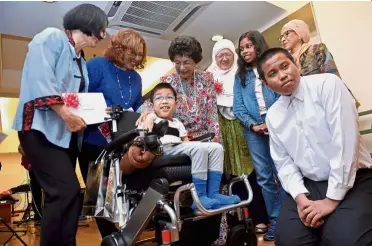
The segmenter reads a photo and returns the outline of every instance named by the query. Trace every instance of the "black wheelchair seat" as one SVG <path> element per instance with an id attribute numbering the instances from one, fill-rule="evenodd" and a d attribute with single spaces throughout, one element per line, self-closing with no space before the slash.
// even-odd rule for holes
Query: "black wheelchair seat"
<path id="1" fill-rule="evenodd" d="M 189 156 L 182 154 L 178 155 L 166 156 L 160 156 L 154 159 L 152 163 L 151 162 L 151 167 L 154 169 L 158 169 L 163 168 L 169 166 L 174 166 L 191 165 L 191 161 L 189 157 Z"/>
<path id="2" fill-rule="evenodd" d="M 164 178 L 168 180 L 169 183 L 180 181 L 185 182 L 191 182 L 191 162 L 190 158 L 186 155 L 174 155 L 172 156 L 160 156 L 156 157 L 149 167 L 144 169 L 138 170 L 131 174 L 123 177 L 123 180 L 127 186 L 128 189 L 135 190 L 144 190 L 148 188 L 152 180 L 160 178 Z"/>

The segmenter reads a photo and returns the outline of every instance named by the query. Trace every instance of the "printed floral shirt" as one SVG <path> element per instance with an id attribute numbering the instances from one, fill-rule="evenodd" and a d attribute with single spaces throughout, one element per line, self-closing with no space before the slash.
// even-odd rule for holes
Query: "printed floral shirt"
<path id="1" fill-rule="evenodd" d="M 320 44 L 315 44 L 310 47 L 306 52 L 304 52 L 300 58 L 301 68 L 301 75 L 303 76 L 315 74 L 326 73 L 333 73 L 341 78 L 333 57 L 332 55 L 324 43 L 318 43 Z M 348 89 L 353 96 L 355 100 L 356 107 L 358 108 L 360 105 L 359 101 L 355 97 L 349 88 Z"/>
<path id="2" fill-rule="evenodd" d="M 216 92 L 215 92 L 213 75 L 211 73 L 203 71 L 196 71 L 195 73 L 194 80 L 190 83 L 183 81 L 182 82 L 178 73 L 173 73 L 160 78 L 160 82 L 166 83 L 170 83 L 177 93 L 177 109 L 173 117 L 180 120 L 184 125 L 190 138 L 197 137 L 209 133 L 215 133 L 215 136 L 221 141 L 219 124 L 217 110 Z M 149 101 L 145 101 L 140 110 L 149 110 Z"/>

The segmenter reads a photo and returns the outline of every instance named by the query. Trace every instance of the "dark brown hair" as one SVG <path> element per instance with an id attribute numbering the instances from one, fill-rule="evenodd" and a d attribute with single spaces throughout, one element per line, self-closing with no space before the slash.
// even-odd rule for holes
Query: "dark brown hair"
<path id="1" fill-rule="evenodd" d="M 202 54 L 202 48 L 200 42 L 193 37 L 189 36 L 178 36 L 172 41 L 170 46 L 168 50 L 168 55 L 171 61 L 174 62 L 174 59 L 176 55 L 189 57 L 190 58 L 197 64 L 201 61 L 203 57 Z"/>
<path id="2" fill-rule="evenodd" d="M 255 48 L 256 52 L 257 58 L 267 49 L 268 49 L 268 46 L 262 34 L 255 30 L 253 31 L 249 31 L 245 33 L 242 34 L 239 39 L 238 47 L 237 51 L 238 57 L 238 69 L 237 74 L 241 80 L 241 84 L 244 86 L 246 85 L 245 81 L 246 77 L 245 76 L 247 71 L 253 69 L 253 64 L 249 63 L 247 63 L 244 59 L 241 54 L 240 47 L 240 43 L 244 38 L 248 38 L 253 44 Z"/>

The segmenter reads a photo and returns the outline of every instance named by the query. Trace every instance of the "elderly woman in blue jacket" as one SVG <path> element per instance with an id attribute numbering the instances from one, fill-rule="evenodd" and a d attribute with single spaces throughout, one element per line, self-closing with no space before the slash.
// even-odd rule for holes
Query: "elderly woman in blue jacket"
<path id="1" fill-rule="evenodd" d="M 235 115 L 241 122 L 244 126 L 244 134 L 248 144 L 250 153 L 257 176 L 257 183 L 261 186 L 271 226 L 267 233 L 263 236 L 265 241 L 274 241 L 276 219 L 280 211 L 281 199 L 285 194 L 277 178 L 277 172 L 270 154 L 268 130 L 265 121 L 266 112 L 269 108 L 279 97 L 279 95 L 264 85 L 259 79 L 256 67 L 256 62 L 259 55 L 267 49 L 267 45 L 262 35 L 257 31 L 249 31 L 241 36 L 239 40 L 238 63 L 238 69 L 234 84 L 234 94 L 233 111 Z"/>
<path id="2" fill-rule="evenodd" d="M 105 30 L 108 24 L 108 19 L 104 11 L 94 5 L 88 4 L 82 4 L 67 12 L 63 19 L 64 30 L 53 28 L 47 28 L 35 36 L 29 45 L 29 49 L 25 61 L 22 75 L 19 102 L 13 127 L 18 133 L 22 148 L 31 162 L 35 177 L 46 194 L 42 218 L 40 246 L 59 246 L 76 245 L 75 239 L 80 211 L 80 186 L 75 171 L 78 149 L 82 139 L 78 133 L 87 126 L 83 119 L 73 114 L 65 104 L 62 97 L 62 93 L 87 92 L 89 82 L 85 60 L 82 56 L 82 49 L 86 47 L 94 47 L 105 35 Z"/>

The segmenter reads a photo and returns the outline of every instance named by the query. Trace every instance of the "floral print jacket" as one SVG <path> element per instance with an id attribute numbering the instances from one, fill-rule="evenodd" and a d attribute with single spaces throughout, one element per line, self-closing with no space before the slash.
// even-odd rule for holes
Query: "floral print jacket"
<path id="1" fill-rule="evenodd" d="M 318 43 L 320 44 L 315 44 L 310 47 L 306 52 L 304 52 L 300 58 L 301 68 L 301 75 L 303 76 L 322 73 L 333 73 L 341 78 L 333 57 L 324 43 Z M 352 93 L 350 89 L 348 89 L 353 96 L 355 100 L 356 107 L 358 108 L 360 105 L 359 101 L 355 97 Z"/>

